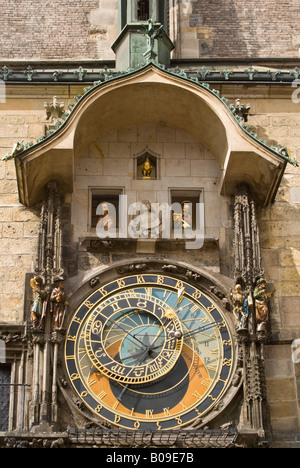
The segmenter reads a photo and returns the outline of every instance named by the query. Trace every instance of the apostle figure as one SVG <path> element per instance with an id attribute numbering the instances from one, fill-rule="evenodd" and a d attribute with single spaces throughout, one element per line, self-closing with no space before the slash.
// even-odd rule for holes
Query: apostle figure
<path id="1" fill-rule="evenodd" d="M 263 277 L 257 281 L 256 286 L 254 290 L 253 296 L 255 301 L 255 309 L 256 317 L 257 331 L 265 331 L 266 324 L 269 319 L 269 310 L 268 303 L 270 299 L 275 293 L 275 290 L 271 293 L 266 293 L 266 286 L 267 282 Z"/>
<path id="2" fill-rule="evenodd" d="M 64 283 L 61 279 L 56 285 L 52 291 L 50 299 L 51 303 L 52 321 L 52 326 L 54 331 L 58 331 L 62 329 L 64 320 L 66 307 L 68 304 L 66 301 L 66 296 L 64 288 Z"/>
<path id="3" fill-rule="evenodd" d="M 29 300 L 32 304 L 31 309 L 31 318 L 33 325 L 34 329 L 43 329 L 44 318 L 46 315 L 47 303 L 48 303 L 47 299 L 48 295 L 46 291 L 42 288 L 42 279 L 38 277 L 30 279 L 30 285 L 32 289 L 33 293 L 33 300 Z"/>
<path id="4" fill-rule="evenodd" d="M 108 202 L 104 202 L 99 204 L 97 208 L 96 213 L 99 217 L 96 228 L 96 231 L 99 238 L 103 239 L 109 237 L 115 237 L 116 219 L 116 210 L 113 204 Z"/>

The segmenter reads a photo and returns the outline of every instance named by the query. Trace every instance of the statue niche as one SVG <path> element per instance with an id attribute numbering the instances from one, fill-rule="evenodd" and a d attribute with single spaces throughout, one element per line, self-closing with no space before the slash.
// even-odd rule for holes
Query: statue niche
<path id="1" fill-rule="evenodd" d="M 137 175 L 137 179 L 142 180 L 156 180 L 157 178 L 157 158 L 148 152 L 145 152 L 144 154 L 138 157 L 136 161 L 137 167 L 136 173 Z"/>

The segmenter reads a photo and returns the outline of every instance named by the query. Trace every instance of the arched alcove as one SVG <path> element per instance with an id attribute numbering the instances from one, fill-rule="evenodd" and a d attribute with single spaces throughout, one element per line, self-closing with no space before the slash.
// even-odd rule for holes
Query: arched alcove
<path id="1" fill-rule="evenodd" d="M 256 200 L 261 204 L 267 204 L 274 198 L 287 162 L 283 157 L 270 150 L 246 133 L 216 93 L 209 90 L 198 83 L 150 64 L 137 70 L 107 81 L 93 88 L 81 99 L 64 124 L 52 137 L 21 153 L 16 159 L 20 198 L 23 203 L 32 206 L 43 198 L 45 184 L 54 179 L 58 179 L 58 185 L 63 194 L 72 192 L 74 179 L 74 163 L 86 150 L 88 145 L 113 129 L 121 129 L 133 125 L 164 125 L 188 133 L 213 154 L 221 172 L 220 193 L 228 195 L 234 194 L 238 183 L 244 182 L 248 183 Z"/>

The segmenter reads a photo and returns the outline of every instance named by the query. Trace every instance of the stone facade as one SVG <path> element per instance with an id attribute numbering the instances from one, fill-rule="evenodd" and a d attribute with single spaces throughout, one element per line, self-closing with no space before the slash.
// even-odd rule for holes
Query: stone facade
<path id="1" fill-rule="evenodd" d="M 298 17 L 298 5 L 291 0 L 281 3 L 280 19 L 278 19 L 278 2 L 251 1 L 246 4 L 241 0 L 232 0 L 225 3 L 189 0 L 181 2 L 169 0 L 170 36 L 176 45 L 175 58 L 240 58 L 244 57 L 255 58 L 299 58 L 300 36 Z M 55 5 L 47 1 L 21 1 L 1 0 L 2 17 L 1 60 L 39 60 L 114 60 L 114 55 L 110 48 L 118 34 L 118 0 L 90 0 L 83 5 L 79 0 L 73 2 L 71 10 L 67 0 Z M 51 47 L 49 47 L 49 38 L 51 38 Z"/>
<path id="2" fill-rule="evenodd" d="M 91 277 L 91 272 L 111 267 L 117 263 L 145 258 L 187 264 L 233 280 L 233 197 L 224 193 L 220 195 L 222 171 L 210 149 L 192 134 L 176 125 L 172 126 L 159 119 L 154 123 L 146 120 L 125 126 L 121 115 L 120 122 L 109 122 L 108 127 L 98 133 L 79 138 L 74 157 L 74 193 L 66 193 L 62 201 L 63 206 L 64 256 L 68 294 L 73 295 L 76 289 Z M 273 204 L 257 207 L 262 262 L 267 282 L 277 292 L 271 302 L 271 335 L 264 347 L 265 376 L 274 446 L 296 446 L 300 430 L 299 360 L 295 351 L 296 342 L 300 337 L 299 299 L 300 295 L 300 170 L 288 163 Z M 276 66 L 270 71 L 280 68 L 280 59 L 291 58 L 290 69 L 299 60 L 300 33 L 297 29 L 299 10 L 295 2 L 289 1 L 280 6 L 282 14 L 279 21 L 270 23 L 269 18 L 278 14 L 276 2 L 261 3 L 233 0 L 222 6 L 200 1 L 182 2 L 179 6 L 170 1 L 170 36 L 175 44 L 174 59 L 223 58 L 273 58 Z M 118 34 L 118 2 L 92 1 L 72 4 L 72 13 L 67 2 L 43 3 L 37 28 L 35 2 L 13 2 L 4 0 L 2 18 L 4 26 L 1 37 L 1 62 L 46 61 L 65 60 L 64 68 L 68 68 L 68 61 L 87 61 L 115 59 L 110 47 Z M 90 240 L 95 238 L 95 228 L 91 224 L 91 197 L 100 191 L 115 190 L 126 194 L 130 204 L 147 200 L 157 203 L 171 202 L 172 191 L 203 191 L 205 211 L 205 242 L 202 251 L 195 253 L 178 246 L 164 244 L 154 250 L 144 251 L 128 244 L 107 249 L 99 245 L 93 249 Z M 29 208 L 20 203 L 15 163 L 11 160 L 0 160 L 0 331 L 26 324 L 28 319 L 28 278 L 33 276 L 37 254 L 42 201 Z M 295 88 L 278 83 L 235 83 L 226 80 L 212 86 L 233 105 L 237 98 L 251 106 L 248 125 L 259 137 L 273 144 L 278 142 L 289 149 L 294 159 L 300 161 L 300 104 L 295 97 Z M 54 95 L 68 107 L 86 84 L 60 84 L 9 83 L 5 84 L 5 102 L 0 102 L 0 153 L 3 157 L 11 151 L 16 141 L 32 142 L 37 137 L 45 135 L 46 120 L 44 103 L 51 101 Z M 137 176 L 137 159 L 147 151 L 157 159 L 158 180 L 139 180 Z M 201 69 L 202 63 L 193 62 L 189 70 Z M 21 364 L 13 370 L 22 374 Z M 63 415 L 63 426 L 67 426 L 67 416 Z M 188 109 L 180 108 L 180 112 L 186 112 L 188 117 Z M 30 397 L 28 393 L 25 400 L 30 404 Z M 53 39 L 49 48 L 48 37 Z M 31 38 L 24 42 L 24 35 Z M 74 411 L 73 424 L 77 417 Z"/>

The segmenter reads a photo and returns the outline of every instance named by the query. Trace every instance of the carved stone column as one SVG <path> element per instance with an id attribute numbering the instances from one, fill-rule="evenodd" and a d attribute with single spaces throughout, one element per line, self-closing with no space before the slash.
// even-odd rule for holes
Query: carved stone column
<path id="1" fill-rule="evenodd" d="M 58 346 L 59 340 L 53 338 L 57 333 L 54 328 L 53 316 L 55 311 L 51 294 L 55 286 L 55 282 L 64 280 L 64 272 L 62 254 L 62 239 L 61 206 L 60 196 L 57 190 L 56 182 L 52 182 L 47 185 L 45 200 L 41 210 L 41 217 L 38 241 L 38 247 L 35 271 L 36 277 L 42 285 L 41 287 L 47 294 L 44 317 L 40 324 L 38 330 L 32 322 L 31 332 L 33 347 L 33 388 L 31 410 L 31 425 L 34 431 L 38 431 L 47 426 L 47 430 L 51 430 L 57 422 L 57 387 L 56 383 L 58 358 Z"/>
<path id="2" fill-rule="evenodd" d="M 63 279 L 64 275 L 64 272 L 62 256 L 62 239 L 61 216 L 61 203 L 59 194 L 57 188 L 56 182 L 52 182 L 47 185 L 47 191 L 45 200 L 41 210 L 41 218 L 38 239 L 38 252 L 35 269 L 35 275 L 41 278 L 45 287 L 51 287 L 56 279 Z"/>
<path id="3" fill-rule="evenodd" d="M 247 308 L 248 318 L 246 326 L 242 328 L 237 327 L 237 337 L 242 351 L 243 367 L 243 383 L 244 398 L 240 418 L 239 431 L 247 437 L 264 439 L 268 428 L 268 411 L 264 365 L 262 334 L 257 331 L 255 308 L 255 302 L 253 294 L 257 280 L 263 277 L 264 273 L 262 266 L 259 233 L 254 200 L 252 198 L 247 186 L 243 185 L 239 189 L 235 197 L 234 214 L 234 258 L 235 264 L 234 277 L 237 284 L 241 285 L 244 296 L 247 300 Z"/>

